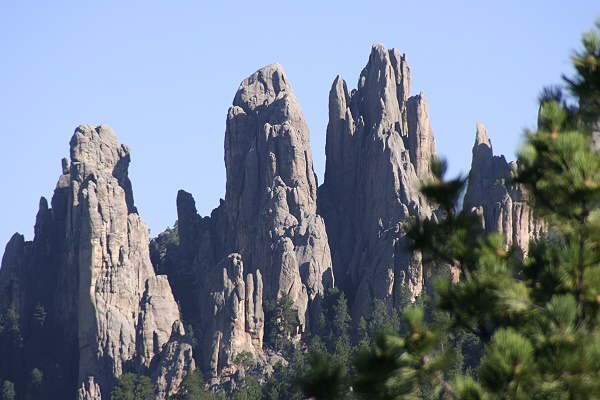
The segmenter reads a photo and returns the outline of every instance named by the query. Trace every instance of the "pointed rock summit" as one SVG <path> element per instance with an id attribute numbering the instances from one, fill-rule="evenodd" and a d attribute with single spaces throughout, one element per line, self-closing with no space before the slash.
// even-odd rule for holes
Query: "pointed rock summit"
<path id="1" fill-rule="evenodd" d="M 476 124 L 476 135 L 475 146 L 483 145 L 489 147 L 491 151 L 491 143 L 487 130 L 483 124 L 483 123 L 479 122 L 479 120 Z"/>
<path id="2" fill-rule="evenodd" d="M 405 56 L 395 49 L 388 50 L 380 43 L 372 47 L 367 65 L 360 74 L 357 90 L 348 91 L 346 83 L 338 76 L 334 81 L 329 96 L 329 120 L 327 131 L 325 182 L 319 189 L 319 211 L 325 218 L 332 251 L 336 281 L 349 295 L 354 316 L 368 316 L 375 299 L 380 299 L 390 306 L 400 304 L 407 299 L 412 300 L 423 290 L 423 268 L 420 255 L 407 250 L 407 240 L 401 232 L 404 224 L 412 216 L 430 217 L 433 211 L 419 191 L 421 180 L 431 177 L 430 162 L 435 153 L 434 139 L 428 116 L 426 100 L 422 94 L 410 97 L 411 81 L 410 69 Z"/>
<path id="3" fill-rule="evenodd" d="M 132 188 L 128 177 L 129 149 L 120 143 L 112 130 L 106 126 L 81 125 L 77 128 L 70 142 L 70 161 L 63 160 L 62 171 L 52 201 L 52 209 L 42 198 L 33 242 L 24 242 L 19 234 L 9 244 L 3 260 L 0 287 L 10 288 L 11 296 L 0 296 L 0 310 L 17 309 L 22 317 L 43 309 L 49 323 L 42 329 L 23 325 L 32 341 L 23 347 L 36 346 L 36 334 L 43 334 L 49 355 L 42 365 L 45 371 L 53 371 L 59 366 L 54 388 L 58 398 L 74 398 L 76 391 L 79 399 L 107 399 L 117 377 L 130 368 L 148 368 L 170 337 L 173 324 L 180 316 L 166 276 L 155 275 L 149 256 L 147 227 L 138 214 L 134 204 Z M 35 283 L 42 278 L 44 283 Z"/>
<path id="4" fill-rule="evenodd" d="M 313 168 L 308 127 L 289 80 L 279 63 L 262 68 L 243 80 L 227 113 L 224 150 L 227 182 L 225 198 L 208 218 L 197 215 L 193 197 L 181 190 L 177 197 L 179 245 L 169 253 L 177 256 L 160 255 L 160 242 L 154 243 L 158 269 L 168 274 L 178 300 L 189 305 L 183 309 L 187 321 L 191 321 L 202 342 L 202 368 L 212 376 L 212 383 L 221 382 L 236 373 L 235 355 L 243 351 L 252 353 L 257 359 L 263 358 L 263 342 L 265 319 L 263 303 L 287 296 L 291 299 L 299 317 L 298 335 L 302 335 L 310 321 L 311 303 L 334 283 L 330 251 L 324 221 L 317 213 L 317 181 Z"/>
<path id="5" fill-rule="evenodd" d="M 308 127 L 294 93 L 280 65 L 273 64 L 258 71 L 242 82 L 228 113 L 225 136 L 225 162 L 227 174 L 227 182 L 224 208 L 230 230 L 226 247 L 241 254 L 250 271 L 262 268 L 267 298 L 272 299 L 285 294 L 290 296 L 298 308 L 302 324 L 308 301 L 324 291 L 324 285 L 333 283 L 330 254 L 323 220 L 317 214 L 317 181 L 313 169 Z"/>
<path id="6" fill-rule="evenodd" d="M 526 256 L 530 240 L 539 236 L 543 229 L 543 223 L 534 217 L 528 203 L 528 195 L 524 188 L 511 182 L 511 174 L 516 167 L 516 163 L 508 163 L 503 156 L 494 156 L 491 142 L 487 130 L 482 123 L 478 122 L 476 126 L 476 136 L 472 154 L 472 163 L 468 181 L 468 186 L 464 201 L 464 208 L 480 215 L 484 229 L 489 232 L 499 232 L 504 235 L 507 246 L 516 245 L 520 250 L 522 256 Z"/>

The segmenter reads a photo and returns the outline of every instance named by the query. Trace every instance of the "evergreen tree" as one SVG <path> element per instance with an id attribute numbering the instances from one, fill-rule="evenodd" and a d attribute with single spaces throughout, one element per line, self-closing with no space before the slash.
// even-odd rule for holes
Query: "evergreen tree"
<path id="1" fill-rule="evenodd" d="M 3 382 L 2 389 L 2 400 L 15 400 L 16 398 L 16 394 L 14 384 L 10 381 L 6 380 Z"/>
<path id="2" fill-rule="evenodd" d="M 273 301 L 266 302 L 266 310 L 267 320 L 265 326 L 265 330 L 266 342 L 272 346 L 276 350 L 280 351 L 290 344 L 291 338 L 296 334 L 299 324 L 298 313 L 294 306 L 292 299 L 286 294 Z"/>
<path id="3" fill-rule="evenodd" d="M 332 327 L 331 331 L 333 336 L 331 341 L 333 345 L 333 351 L 340 366 L 344 368 L 348 365 L 352 352 L 350 337 L 350 325 L 351 319 L 348 310 L 347 300 L 344 294 L 340 292 L 340 293 L 332 307 L 332 312 L 333 316 L 332 321 Z"/>
<path id="4" fill-rule="evenodd" d="M 232 398 L 234 400 L 260 400 L 262 397 L 262 390 L 261 386 L 257 380 L 253 378 L 246 378 L 242 387 L 236 392 Z"/>
<path id="5" fill-rule="evenodd" d="M 111 394 L 111 400 L 154 400 L 155 396 L 155 388 L 149 377 L 132 373 L 125 373 L 119 377 L 118 383 L 113 390 Z"/>
<path id="6" fill-rule="evenodd" d="M 311 353 L 309 361 L 309 369 L 305 374 L 297 379 L 297 383 L 305 396 L 318 400 L 334 400 L 344 398 L 348 395 L 348 384 L 345 369 L 337 362 L 333 362 L 323 353 Z"/>
<path id="7" fill-rule="evenodd" d="M 423 193 L 441 206 L 445 213 L 443 222 L 420 221 L 411 232 L 416 247 L 461 270 L 461 282 L 455 286 L 447 281 L 437 283 L 436 288 L 440 298 L 439 307 L 450 314 L 452 326 L 469 330 L 486 345 L 478 372 L 478 381 L 468 378 L 458 378 L 453 389 L 454 396 L 461 398 L 468 396 L 517 399 L 545 398 L 588 399 L 600 396 L 600 381 L 596 378 L 600 366 L 600 332 L 598 328 L 600 296 L 600 177 L 600 157 L 592 145 L 591 121 L 599 121 L 600 111 L 597 104 L 600 75 L 600 41 L 596 32 L 584 35 L 584 51 L 576 54 L 574 61 L 578 75 L 569 81 L 573 94 L 579 97 L 580 108 L 570 107 L 558 96 L 542 96 L 538 131 L 526 133 L 526 142 L 519 154 L 518 169 L 513 182 L 523 185 L 531 196 L 533 211 L 546 222 L 547 235 L 541 240 L 532 244 L 528 259 L 522 260 L 506 250 L 499 234 L 483 235 L 472 215 L 457 211 L 456 206 L 465 179 L 443 180 L 444 167 L 439 163 L 435 169 L 439 182 L 425 187 Z"/>
<path id="8" fill-rule="evenodd" d="M 583 35 L 583 49 L 574 55 L 575 76 L 567 79 L 568 86 L 578 105 L 569 104 L 565 95 L 555 89 L 544 91 L 540 97 L 538 130 L 526 133 L 526 141 L 519 153 L 513 184 L 522 185 L 530 195 L 531 206 L 536 216 L 544 221 L 546 234 L 530 245 L 528 257 L 524 259 L 513 249 L 507 250 L 501 234 L 484 234 L 477 217 L 468 210 L 459 210 L 458 203 L 467 179 L 460 177 L 445 181 L 445 162 L 433 161 L 432 171 L 436 179 L 422 188 L 423 194 L 441 209 L 438 220 L 417 220 L 408 232 L 415 249 L 432 258 L 435 265 L 451 267 L 460 272 L 460 283 L 438 278 L 434 283 L 438 313 L 445 313 L 432 324 L 426 324 L 422 307 L 410 307 L 405 312 L 406 332 L 399 334 L 384 329 L 370 349 L 362 351 L 355 362 L 357 373 L 351 384 L 354 392 L 364 399 L 446 398 L 451 399 L 585 399 L 600 398 L 600 223 L 600 155 L 594 147 L 594 130 L 598 131 L 600 118 L 600 23 L 597 30 Z M 452 349 L 444 332 L 449 332 L 454 339 L 465 338 L 483 348 L 483 354 L 474 378 L 452 364 Z M 336 376 L 327 377 L 326 369 L 318 365 L 306 376 L 317 389 L 305 385 L 307 395 L 321 392 L 339 382 Z M 371 324 L 385 325 L 382 305 L 377 303 Z"/>
<path id="9" fill-rule="evenodd" d="M 226 397 L 221 393 L 214 393 L 205 389 L 205 383 L 201 373 L 198 369 L 187 373 L 180 386 L 178 393 L 170 397 L 171 400 L 220 400 Z"/>
<path id="10" fill-rule="evenodd" d="M 14 307 L 10 307 L 0 314 L 0 376 L 11 381 L 11 385 L 14 381 L 19 391 L 23 382 L 23 366 L 24 360 L 22 355 L 23 347 L 23 338 L 20 323 L 20 316 Z"/>

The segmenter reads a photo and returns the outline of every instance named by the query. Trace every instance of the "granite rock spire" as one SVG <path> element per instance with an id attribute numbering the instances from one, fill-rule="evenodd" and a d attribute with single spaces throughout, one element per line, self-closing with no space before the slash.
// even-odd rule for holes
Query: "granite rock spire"
<path id="1" fill-rule="evenodd" d="M 49 388 L 68 398 L 92 399 L 107 399 L 117 377 L 127 369 L 147 369 L 169 340 L 174 322 L 181 318 L 166 276 L 155 275 L 149 256 L 147 227 L 138 214 L 134 204 L 132 188 L 128 177 L 129 149 L 120 143 L 112 130 L 106 126 L 81 125 L 77 128 L 70 142 L 70 160 L 63 160 L 62 171 L 52 201 L 52 209 L 42 198 L 33 242 L 24 242 L 22 236 L 16 235 L 7 248 L 3 261 L 0 285 L 14 294 L 1 298 L 0 311 L 18 307 L 21 315 L 31 315 L 31 307 L 42 307 L 47 316 L 46 340 L 52 340 L 61 353 L 52 354 L 47 361 L 50 366 L 61 365 L 68 371 L 75 371 L 66 379 L 58 379 L 59 388 Z M 37 279 L 28 280 L 28 276 L 38 271 L 48 277 L 40 288 L 35 287 Z"/>
<path id="2" fill-rule="evenodd" d="M 516 162 L 508 163 L 504 156 L 494 156 L 492 145 L 487 129 L 479 121 L 476 126 L 476 136 L 472 154 L 472 163 L 468 181 L 468 186 L 464 201 L 464 208 L 473 211 L 480 216 L 484 229 L 488 232 L 498 232 L 503 233 L 507 247 L 515 246 L 520 250 L 522 257 L 527 255 L 530 240 L 539 237 L 543 230 L 543 224 L 539 219 L 535 218 L 528 203 L 528 192 L 521 186 L 511 182 L 511 174 L 517 167 Z"/>
<path id="3" fill-rule="evenodd" d="M 357 89 L 349 92 L 343 79 L 339 76 L 334 80 L 329 96 L 329 120 L 327 131 L 325 182 L 319 189 L 319 211 L 325 218 L 332 251 L 336 281 L 350 295 L 352 310 L 356 316 L 367 315 L 375 299 L 381 299 L 391 306 L 400 304 L 407 297 L 412 300 L 421 293 L 423 286 L 423 268 L 420 254 L 407 251 L 407 241 L 402 232 L 404 224 L 413 216 L 430 217 L 433 210 L 419 191 L 421 181 L 431 177 L 430 162 L 435 153 L 433 133 L 429 122 L 426 98 L 421 94 L 410 97 L 411 79 L 409 67 L 405 56 L 395 49 L 389 50 L 377 43 L 372 49 L 367 65 L 360 74 Z"/>
<path id="4" fill-rule="evenodd" d="M 188 192 L 180 191 L 177 197 L 179 244 L 169 252 L 177 255 L 171 258 L 157 250 L 163 246 L 157 240 L 153 245 L 157 268 L 167 274 L 174 287 L 175 296 L 185 305 L 184 313 L 200 337 L 202 369 L 212 377 L 211 382 L 223 382 L 236 373 L 235 354 L 248 351 L 258 360 L 264 360 L 263 343 L 265 320 L 264 302 L 273 301 L 285 295 L 291 299 L 299 317 L 298 337 L 306 330 L 311 318 L 311 303 L 334 283 L 330 251 L 324 221 L 317 213 L 317 180 L 313 169 L 308 127 L 288 78 L 279 64 L 272 64 L 257 71 L 242 82 L 227 113 L 224 149 L 227 182 L 225 198 L 209 217 L 200 217 L 197 213 L 193 197 Z"/>

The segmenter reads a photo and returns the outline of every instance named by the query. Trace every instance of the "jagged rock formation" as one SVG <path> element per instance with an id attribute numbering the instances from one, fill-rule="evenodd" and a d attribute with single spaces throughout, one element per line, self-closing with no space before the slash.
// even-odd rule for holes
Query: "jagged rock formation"
<path id="1" fill-rule="evenodd" d="M 230 375 L 236 371 L 232 367 L 235 354 L 245 351 L 252 353 L 260 352 L 262 348 L 264 318 L 262 306 L 262 278 L 259 270 L 256 271 L 256 289 L 254 285 L 254 275 L 250 273 L 244 275 L 244 267 L 240 254 L 233 253 L 222 260 L 212 271 L 207 272 L 212 275 L 207 281 L 215 286 L 208 288 L 208 294 L 211 301 L 207 305 L 205 312 L 209 317 L 207 321 L 210 330 L 214 335 L 202 344 L 210 351 L 210 368 L 216 374 Z"/>
<path id="2" fill-rule="evenodd" d="M 259 359 L 262 355 L 264 324 L 263 299 L 263 282 L 260 270 L 250 273 L 244 271 L 244 264 L 240 254 L 232 253 L 223 257 L 217 263 L 217 253 L 221 247 L 214 229 L 221 228 L 215 221 L 219 221 L 218 210 L 213 211 L 213 217 L 202 218 L 198 216 L 193 197 L 185 191 L 179 191 L 177 198 L 178 222 L 177 232 L 179 241 L 168 247 L 159 240 L 168 240 L 163 235 L 153 241 L 153 254 L 158 267 L 167 274 L 173 284 L 175 296 L 182 306 L 182 311 L 197 339 L 199 350 L 196 355 L 202 369 L 210 375 L 212 384 L 225 382 L 237 371 L 234 364 L 234 357 L 241 352 L 249 352 Z M 161 254 L 156 254 L 158 247 L 168 250 Z"/>
<path id="3" fill-rule="evenodd" d="M 402 233 L 402 226 L 413 216 L 430 217 L 433 211 L 419 191 L 420 181 L 431 177 L 430 160 L 435 153 L 433 136 L 428 117 L 426 100 L 422 94 L 410 97 L 411 77 L 406 58 L 395 49 L 389 50 L 378 44 L 373 46 L 368 63 L 361 73 L 357 90 L 349 92 L 343 79 L 338 76 L 333 83 L 329 96 L 329 121 L 327 132 L 325 181 L 319 190 L 319 211 L 325 218 L 332 251 L 336 281 L 350 296 L 354 316 L 367 316 L 374 299 L 381 299 L 390 305 L 398 305 L 407 298 L 413 299 L 421 293 L 423 286 L 422 262 L 419 254 L 406 250 L 406 239 Z"/>
<path id="4" fill-rule="evenodd" d="M 170 246 L 170 251 L 161 253 L 159 244 L 155 242 L 153 255 L 159 271 L 167 273 L 179 302 L 188 304 L 183 308 L 186 320 L 190 321 L 201 343 L 203 368 L 214 378 L 236 373 L 232 360 L 237 353 L 248 351 L 258 358 L 263 358 L 264 311 L 262 303 L 286 295 L 292 299 L 300 320 L 299 333 L 305 330 L 310 318 L 310 303 L 329 286 L 334 285 L 330 252 L 324 222 L 317 212 L 317 183 L 313 168 L 308 129 L 292 88 L 281 66 L 273 64 L 259 70 L 242 82 L 227 115 L 225 138 L 225 161 L 227 181 L 225 198 L 209 217 L 202 218 L 197 214 L 194 201 L 190 194 L 180 190 L 177 199 L 179 244 Z"/>
<path id="5" fill-rule="evenodd" d="M 206 218 L 198 215 L 192 195 L 182 190 L 177 193 L 177 228 L 164 232 L 148 246 L 148 229 L 137 212 L 128 175 L 129 151 L 107 126 L 78 126 L 71 141 L 70 161 L 65 159 L 51 205 L 42 198 L 36 220 L 34 241 L 29 242 L 16 233 L 6 247 L 0 271 L 0 315 L 7 328 L 0 333 L 0 376 L 19 384 L 23 398 L 35 398 L 22 383 L 33 368 L 41 368 L 45 375 L 47 398 L 107 399 L 117 377 L 128 370 L 150 374 L 158 389 L 158 400 L 176 393 L 187 372 L 198 366 L 210 377 L 208 383 L 231 389 L 245 372 L 236 358 L 241 353 L 252 356 L 264 374 L 274 363 L 285 360 L 265 346 L 265 327 L 269 319 L 267 303 L 288 295 L 298 313 L 299 325 L 294 340 L 309 331 L 320 310 L 319 298 L 329 286 L 340 286 L 349 298 L 354 321 L 369 316 L 375 299 L 395 308 L 415 299 L 424 290 L 426 275 L 421 254 L 409 251 L 403 228 L 415 217 L 436 218 L 436 211 L 419 192 L 420 182 L 431 178 L 431 160 L 436 151 L 424 95 L 411 95 L 410 69 L 403 53 L 375 44 L 355 90 L 349 91 L 342 77 L 336 77 L 329 94 L 325 182 L 320 188 L 313 170 L 308 128 L 291 86 L 281 66 L 276 63 L 260 69 L 242 82 L 226 117 L 225 160 L 227 178 L 225 199 Z M 487 231 L 500 231 L 525 254 L 529 240 L 543 229 L 530 213 L 525 191 L 507 182 L 512 166 L 501 157 L 495 157 L 485 128 L 479 123 L 465 206 L 480 214 Z"/>
<path id="6" fill-rule="evenodd" d="M 189 371 L 195 370 L 195 364 L 192 353 L 192 344 L 189 337 L 185 333 L 183 324 L 178 320 L 173 323 L 169 340 L 163 347 L 159 356 L 153 359 L 151 369 L 153 372 L 153 380 L 156 384 L 159 399 L 167 399 L 178 391 L 183 380 Z"/>
<path id="7" fill-rule="evenodd" d="M 472 153 L 472 163 L 468 181 L 468 188 L 464 200 L 464 208 L 480 215 L 484 229 L 489 232 L 499 232 L 504 235 L 507 247 L 515 245 L 521 252 L 521 256 L 526 256 L 530 240 L 539 236 L 543 229 L 543 223 L 535 218 L 528 204 L 527 193 L 521 186 L 510 182 L 511 171 L 516 170 L 516 162 L 508 163 L 503 156 L 494 156 L 491 142 L 486 128 L 478 121 L 476 128 L 476 138 Z"/>
<path id="8" fill-rule="evenodd" d="M 45 199 L 41 200 L 36 225 L 34 242 L 24 242 L 22 235 L 15 235 L 7 247 L 2 264 L 0 311 L 16 309 L 22 319 L 21 323 L 28 332 L 26 321 L 39 306 L 43 308 L 51 341 L 48 347 L 58 347 L 61 353 L 49 356 L 48 365 L 55 364 L 74 374 L 55 383 L 64 387 L 52 388 L 64 398 L 77 397 L 81 399 L 106 399 L 117 377 L 127 369 L 146 369 L 170 339 L 173 323 L 179 319 L 179 312 L 166 277 L 155 275 L 149 256 L 147 227 L 138 214 L 134 204 L 131 184 L 128 178 L 129 149 L 119 143 L 110 127 L 84 125 L 77 128 L 70 142 L 71 150 L 70 162 L 63 159 L 63 173 L 59 179 L 50 209 Z M 36 272 L 50 278 L 39 284 Z"/>
<path id="9" fill-rule="evenodd" d="M 323 291 L 324 285 L 333 284 L 330 255 L 324 223 L 317 213 L 317 184 L 312 165 L 312 153 L 310 148 L 308 128 L 293 91 L 280 65 L 274 64 L 261 69 L 242 82 L 227 116 L 227 127 L 225 135 L 225 161 L 227 173 L 227 182 L 224 210 L 227 222 L 226 247 L 241 254 L 252 271 L 258 268 L 263 270 L 266 299 L 273 299 L 282 294 L 288 294 L 299 309 L 300 323 L 304 324 L 308 301 Z"/>

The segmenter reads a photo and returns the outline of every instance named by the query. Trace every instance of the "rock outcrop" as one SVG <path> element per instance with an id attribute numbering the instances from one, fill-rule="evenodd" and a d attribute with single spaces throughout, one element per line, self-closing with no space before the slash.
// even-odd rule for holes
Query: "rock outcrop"
<path id="1" fill-rule="evenodd" d="M 334 283 L 330 251 L 324 221 L 317 213 L 317 181 L 313 170 L 308 128 L 292 88 L 281 66 L 273 64 L 259 70 L 242 82 L 227 113 L 225 139 L 226 197 L 209 217 L 199 217 L 191 194 L 181 191 L 177 195 L 178 222 L 177 229 L 179 243 L 164 251 L 166 244 L 164 236 L 153 243 L 153 257 L 158 270 L 169 275 L 177 299 L 184 305 L 183 312 L 199 338 L 202 368 L 215 380 L 235 374 L 236 369 L 233 361 L 237 353 L 248 352 L 258 359 L 263 359 L 264 311 L 263 302 L 275 300 L 284 295 L 289 296 L 298 312 L 299 321 L 298 334 L 302 334 L 310 322 L 311 303 Z"/>
<path id="2" fill-rule="evenodd" d="M 539 237 L 543 230 L 543 224 L 540 220 L 535 218 L 528 203 L 528 195 L 524 188 L 519 185 L 510 182 L 512 171 L 516 170 L 516 162 L 508 163 L 503 156 L 494 156 L 491 142 L 486 128 L 478 122 L 476 128 L 476 138 L 472 153 L 472 163 L 468 181 L 468 188 L 464 200 L 464 208 L 476 213 L 481 217 L 482 225 L 487 232 L 499 232 L 504 235 L 507 247 L 516 246 L 520 251 L 522 257 L 527 255 L 530 240 Z"/>
<path id="3" fill-rule="evenodd" d="M 324 290 L 324 286 L 333 284 L 330 254 L 324 222 L 317 214 L 317 183 L 312 164 L 312 153 L 309 142 L 309 131 L 293 90 L 281 66 L 274 64 L 261 69 L 242 82 L 227 116 L 227 126 L 225 134 L 225 162 L 227 173 L 227 182 L 224 209 L 226 221 L 226 247 L 229 252 L 240 252 L 250 272 L 260 268 L 263 272 L 265 295 L 267 299 L 273 299 L 284 294 L 289 295 L 298 309 L 301 325 L 305 325 L 305 316 L 309 301 Z"/>
<path id="4" fill-rule="evenodd" d="M 65 388 L 56 390 L 65 398 L 89 399 L 106 399 L 117 377 L 128 370 L 141 370 L 149 368 L 153 359 L 161 353 L 164 345 L 170 340 L 173 323 L 181 318 L 166 276 L 155 276 L 149 256 L 147 227 L 138 214 L 134 204 L 132 188 L 128 177 L 129 149 L 119 143 L 114 133 L 108 126 L 84 126 L 77 127 L 70 143 L 71 151 L 70 161 L 63 160 L 63 170 L 52 200 L 52 209 L 42 198 L 36 224 L 34 242 L 24 242 L 22 236 L 16 235 L 8 246 L 3 261 L 0 288 L 11 296 L 2 296 L 0 310 L 17 309 L 20 316 L 28 316 L 42 308 L 49 340 L 48 347 L 58 346 L 67 356 L 57 354 L 49 358 L 48 365 L 54 363 L 74 372 L 72 377 L 58 381 Z M 49 278 L 41 284 L 34 283 L 44 276 Z M 36 272 L 43 275 L 31 280 Z"/>
<path id="5" fill-rule="evenodd" d="M 388 50 L 381 45 L 374 45 L 367 65 L 360 74 L 358 89 L 349 92 L 343 79 L 338 76 L 333 83 L 329 96 L 329 120 L 327 131 L 325 182 L 319 189 L 319 212 L 324 216 L 331 245 L 336 281 L 349 295 L 354 316 L 368 316 L 374 299 L 381 299 L 391 306 L 398 305 L 407 299 L 412 300 L 421 293 L 423 286 L 423 268 L 420 255 L 408 251 L 402 227 L 413 216 L 431 217 L 432 209 L 419 191 L 421 181 L 430 178 L 430 160 L 435 153 L 433 136 L 429 121 L 425 97 L 421 94 L 410 97 L 411 83 L 410 70 L 405 56 L 394 49 Z"/>
<path id="6" fill-rule="evenodd" d="M 159 356 L 153 359 L 151 369 L 153 374 L 152 379 L 156 383 L 158 399 L 167 399 L 178 391 L 182 382 L 188 372 L 195 370 L 195 362 L 192 353 L 193 352 L 191 340 L 186 334 L 182 323 L 178 320 L 173 323 L 169 340 L 163 347 Z"/>
<path id="7" fill-rule="evenodd" d="M 259 270 L 256 271 L 256 289 L 254 285 L 255 279 L 252 273 L 244 274 L 244 266 L 240 254 L 233 253 L 222 260 L 210 273 L 209 282 L 213 284 L 208 290 L 208 301 L 202 315 L 206 317 L 206 323 L 213 337 L 206 337 L 202 344 L 209 352 L 210 369 L 214 378 L 220 375 L 231 375 L 237 371 L 233 367 L 235 355 L 242 352 L 247 352 L 255 354 L 261 351 L 262 347 L 264 319 L 262 305 L 262 278 Z"/>

